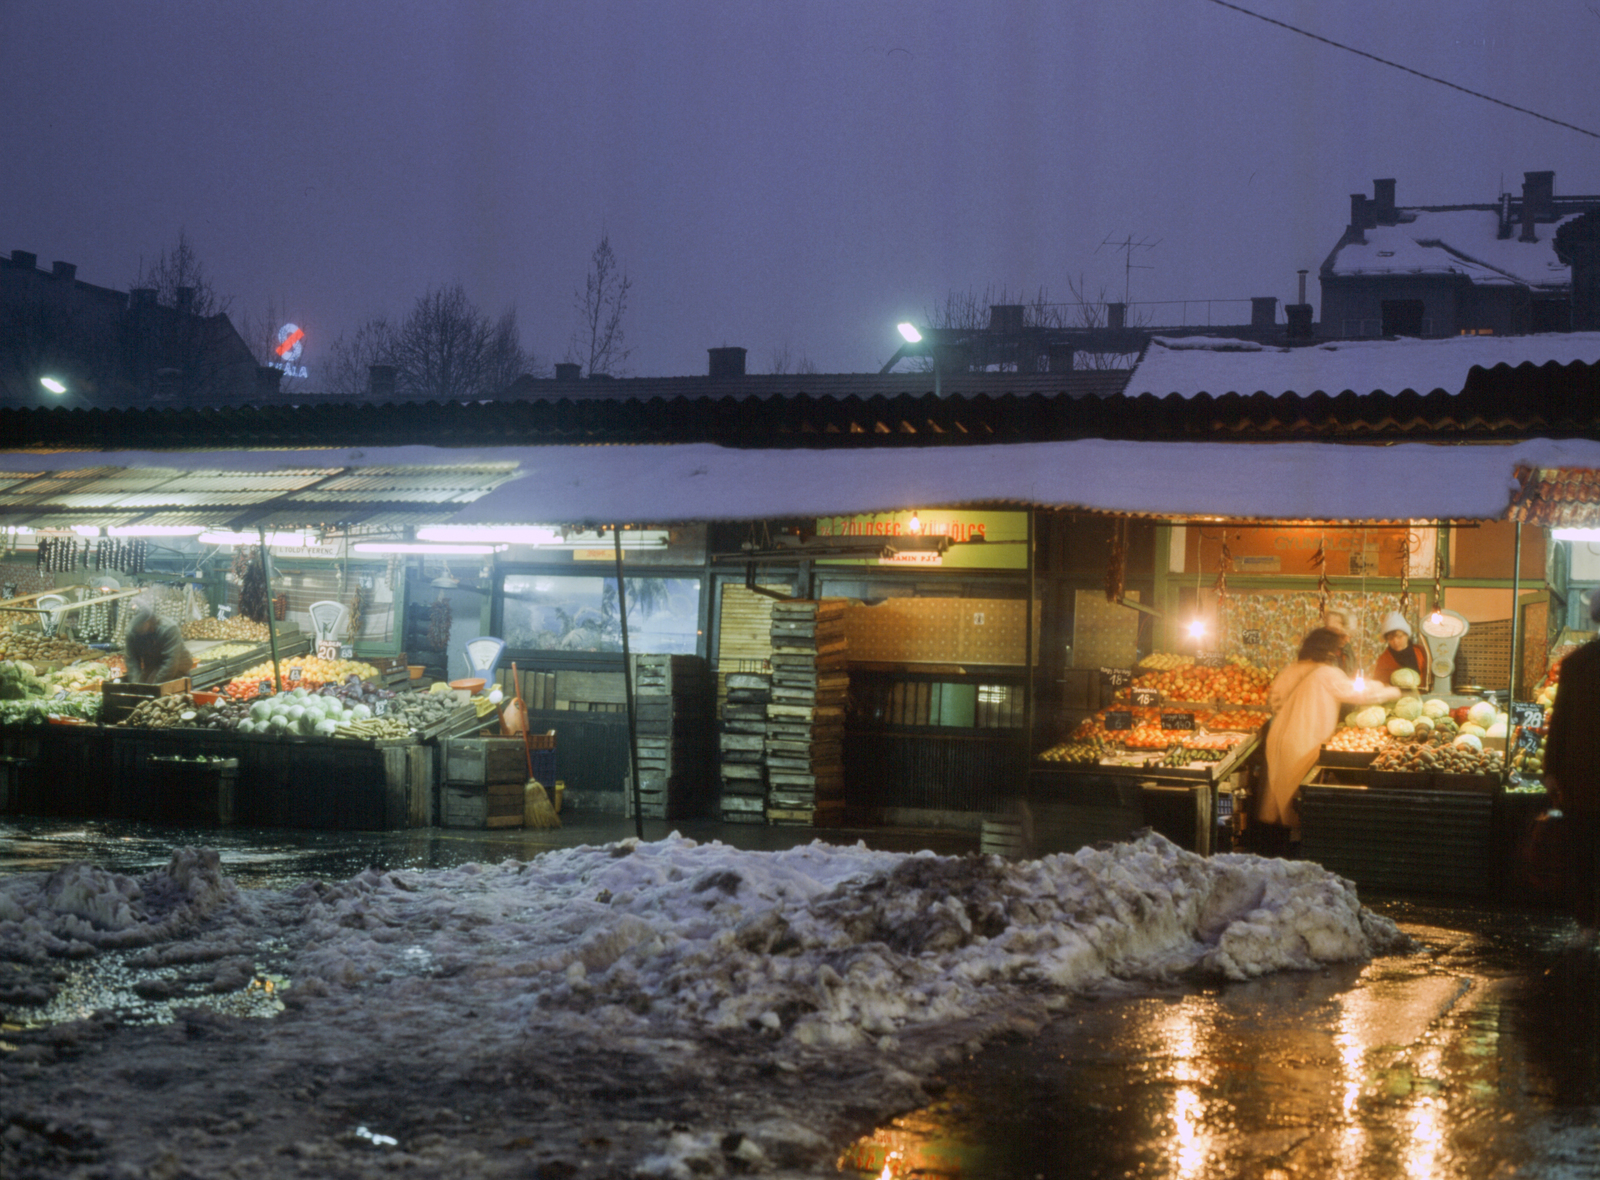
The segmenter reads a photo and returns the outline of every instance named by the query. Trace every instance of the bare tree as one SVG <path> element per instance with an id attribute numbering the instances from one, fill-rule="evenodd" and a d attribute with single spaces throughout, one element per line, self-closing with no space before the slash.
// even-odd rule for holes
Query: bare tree
<path id="1" fill-rule="evenodd" d="M 184 229 L 180 228 L 176 241 L 146 265 L 142 261 L 131 287 L 154 291 L 154 303 L 172 312 L 145 318 L 133 326 L 150 347 L 141 354 L 155 359 L 156 373 L 133 372 L 136 383 L 154 378 L 157 390 L 188 401 L 222 391 L 226 385 L 253 389 L 254 363 L 247 346 L 227 316 L 232 300 L 218 293 Z M 142 306 L 136 302 L 134 310 L 137 316 Z"/>
<path id="2" fill-rule="evenodd" d="M 370 385 L 370 366 L 377 364 L 393 364 L 394 332 L 386 317 L 378 316 L 366 322 L 348 335 L 341 333 L 327 349 L 327 358 L 322 367 L 322 386 L 326 392 L 353 398 L 362 398 L 368 393 Z"/>
<path id="3" fill-rule="evenodd" d="M 632 350 L 625 347 L 624 319 L 631 282 L 609 243 L 609 236 L 604 233 L 592 254 L 584 290 L 574 294 L 574 308 L 579 322 L 567 349 L 567 360 L 583 364 L 586 377 L 600 374 L 626 376 L 626 362 Z"/>
<path id="4" fill-rule="evenodd" d="M 142 262 L 131 287 L 154 289 L 157 303 L 171 307 L 185 306 L 195 315 L 201 317 L 227 313 L 231 306 L 231 297 L 220 297 L 206 273 L 202 262 L 186 235 L 186 230 L 180 227 L 176 241 L 147 265 Z"/>
<path id="5" fill-rule="evenodd" d="M 437 286 L 416 299 L 407 317 L 396 326 L 380 315 L 368 321 L 349 336 L 341 335 L 330 348 L 323 382 L 330 392 L 358 398 L 368 391 L 370 367 L 377 363 L 395 366 L 397 391 L 408 396 L 440 400 L 495 398 L 537 362 L 521 347 L 514 306 L 493 322 L 467 296 L 461 284 Z"/>

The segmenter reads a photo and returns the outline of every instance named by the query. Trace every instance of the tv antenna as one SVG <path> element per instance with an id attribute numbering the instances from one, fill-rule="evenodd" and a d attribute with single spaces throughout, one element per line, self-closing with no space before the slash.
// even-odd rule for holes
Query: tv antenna
<path id="1" fill-rule="evenodd" d="M 1132 269 L 1153 269 L 1153 267 L 1131 262 L 1135 250 L 1149 250 L 1160 244 L 1161 238 L 1153 241 L 1143 237 L 1136 240 L 1130 233 L 1121 241 L 1113 240 L 1109 234 L 1097 249 L 1096 253 L 1103 247 L 1110 246 L 1123 252 L 1125 256 L 1125 279 L 1124 304 L 1129 302 Z"/>

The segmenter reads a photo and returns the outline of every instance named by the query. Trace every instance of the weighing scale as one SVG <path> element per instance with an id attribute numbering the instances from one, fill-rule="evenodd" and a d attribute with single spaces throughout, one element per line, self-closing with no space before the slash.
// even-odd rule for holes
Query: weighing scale
<path id="1" fill-rule="evenodd" d="M 1420 628 L 1430 657 L 1430 667 L 1434 681 L 1433 692 L 1437 695 L 1442 691 L 1455 692 L 1451 680 L 1455 671 L 1455 660 L 1461 639 L 1471 627 L 1468 622 L 1460 613 L 1450 610 L 1443 610 L 1423 618 Z"/>
<path id="2" fill-rule="evenodd" d="M 506 645 L 503 639 L 490 636 L 480 636 L 467 641 L 463 650 L 468 669 L 467 678 L 481 678 L 488 684 L 494 684 L 496 669 Z"/>
<path id="3" fill-rule="evenodd" d="M 322 600 L 311 604 L 308 610 L 314 629 L 316 654 L 322 659 L 338 659 L 341 645 L 336 637 L 343 628 L 348 618 L 348 610 L 344 604 L 331 600 Z"/>
<path id="4" fill-rule="evenodd" d="M 45 594 L 36 599 L 35 606 L 40 612 L 40 628 L 45 637 L 55 637 L 62 613 L 58 608 L 65 606 L 69 600 L 62 594 Z"/>

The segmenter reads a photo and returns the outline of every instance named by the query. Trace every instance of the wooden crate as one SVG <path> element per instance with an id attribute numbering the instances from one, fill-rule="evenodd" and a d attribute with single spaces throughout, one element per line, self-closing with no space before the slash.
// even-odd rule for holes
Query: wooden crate
<path id="1" fill-rule="evenodd" d="M 444 741 L 444 781 L 456 785 L 480 785 L 490 783 L 524 783 L 528 777 L 528 760 L 522 738 L 451 738 Z"/>
<path id="2" fill-rule="evenodd" d="M 103 698 L 101 724 L 112 725 L 123 720 L 145 701 L 163 696 L 189 692 L 191 688 L 190 678 L 181 678 L 159 684 L 140 684 L 129 682 L 105 682 L 102 687 Z"/>

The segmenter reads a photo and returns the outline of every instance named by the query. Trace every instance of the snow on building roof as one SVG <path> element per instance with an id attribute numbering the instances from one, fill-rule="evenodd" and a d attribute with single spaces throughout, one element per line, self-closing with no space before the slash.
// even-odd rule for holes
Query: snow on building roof
<path id="1" fill-rule="evenodd" d="M 1322 274 L 1339 276 L 1415 274 L 1460 274 L 1481 285 L 1513 284 L 1546 289 L 1565 289 L 1571 282 L 1570 268 L 1558 260 L 1552 245 L 1556 231 L 1571 217 L 1535 226 L 1538 241 L 1531 243 L 1520 241 L 1520 230 L 1507 238 L 1499 238 L 1500 214 L 1494 208 L 1441 210 L 1401 209 L 1399 224 L 1365 228 L 1363 242 L 1341 242 L 1325 266 Z"/>
<path id="2" fill-rule="evenodd" d="M 660 524 L 818 517 L 903 509 L 1003 504 L 1135 514 L 1160 518 L 1309 520 L 1502 519 L 1507 513 L 1518 467 L 1600 468 L 1600 441 L 1535 439 L 1500 445 L 1360 445 L 1329 443 L 1136 442 L 1083 440 L 950 448 L 815 451 L 724 448 L 710 444 L 512 447 L 467 451 L 428 447 L 368 448 L 363 460 L 377 465 L 516 462 L 518 475 L 470 504 L 438 504 L 438 524 L 603 524 L 620 521 Z M 0 454 L 0 466 L 19 471 L 65 471 L 98 462 L 263 472 L 335 462 L 339 452 L 247 451 Z M 309 511 L 303 524 L 330 519 Z"/>
<path id="3" fill-rule="evenodd" d="M 1403 392 L 1408 389 L 1425 394 L 1437 389 L 1459 394 L 1472 367 L 1600 361 L 1600 332 L 1488 337 L 1471 336 L 1426 340 L 1413 339 L 1329 342 L 1309 347 L 1289 348 L 1254 345 L 1247 341 L 1204 338 L 1154 338 L 1125 388 L 1128 396 L 1150 393 L 1162 397 L 1175 393 L 1181 396 L 1265 393 L 1274 397 L 1283 394 Z"/>

